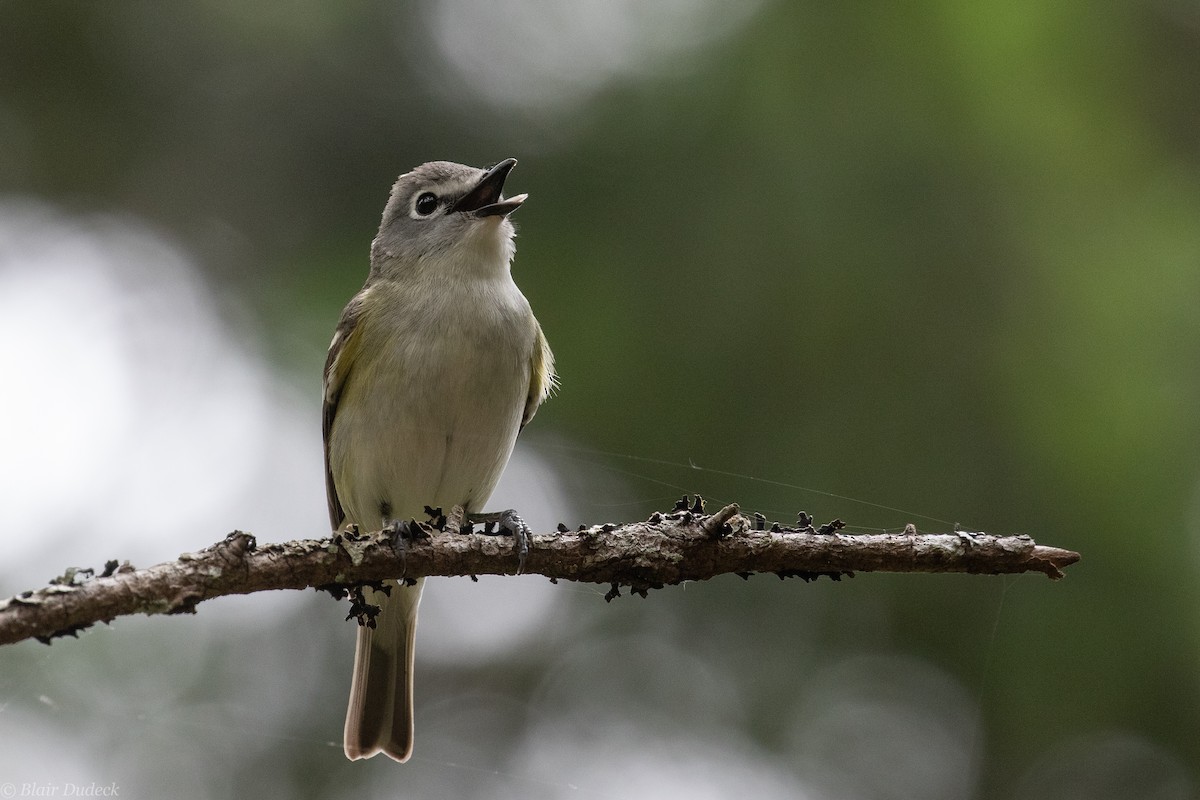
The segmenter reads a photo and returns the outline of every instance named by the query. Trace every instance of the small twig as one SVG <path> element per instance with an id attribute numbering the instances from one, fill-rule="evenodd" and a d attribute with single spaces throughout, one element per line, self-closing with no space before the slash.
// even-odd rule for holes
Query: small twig
<path id="1" fill-rule="evenodd" d="M 711 538 L 719 538 L 734 532 L 734 528 L 730 523 L 735 518 L 741 519 L 745 524 L 745 520 L 739 517 L 739 506 L 735 504 L 729 504 L 716 513 L 702 520 L 700 524 L 703 531 Z"/>
<path id="2" fill-rule="evenodd" d="M 785 577 L 839 577 L 860 572 L 958 572 L 995 574 L 1037 571 L 1057 580 L 1063 569 L 1079 560 L 1077 552 L 1038 545 L 1027 535 L 997 536 L 981 533 L 920 534 L 911 528 L 896 534 L 844 534 L 832 523 L 820 527 L 758 529 L 764 524 L 741 516 L 733 504 L 708 517 L 695 513 L 698 503 L 636 523 L 583 527 L 533 535 L 523 571 L 557 580 L 574 580 L 609 585 L 611 597 L 621 585 L 644 596 L 649 589 L 731 573 L 743 576 L 770 572 Z M 512 573 L 514 566 L 511 537 L 460 532 L 462 511 L 453 509 L 443 528 L 398 544 L 392 532 L 338 534 L 321 540 L 302 540 L 259 546 L 251 535 L 237 531 L 205 550 L 145 569 L 111 563 L 99 577 L 77 569 L 50 585 L 0 601 L 0 645 L 35 637 L 45 642 L 124 615 L 194 613 L 198 603 L 215 597 L 269 590 L 317 587 L 345 594 L 347 588 L 398 577 L 465 576 Z"/>

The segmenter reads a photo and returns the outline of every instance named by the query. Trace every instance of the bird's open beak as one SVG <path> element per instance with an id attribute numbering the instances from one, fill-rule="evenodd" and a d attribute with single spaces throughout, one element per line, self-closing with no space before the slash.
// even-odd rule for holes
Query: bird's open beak
<path id="1" fill-rule="evenodd" d="M 450 212 L 468 212 L 477 217 L 482 217 L 499 215 L 506 216 L 520 207 L 528 195 L 524 194 L 505 199 L 500 199 L 505 179 L 517 162 L 515 158 L 509 158 L 500 162 L 488 170 L 472 190 L 456 201 Z"/>

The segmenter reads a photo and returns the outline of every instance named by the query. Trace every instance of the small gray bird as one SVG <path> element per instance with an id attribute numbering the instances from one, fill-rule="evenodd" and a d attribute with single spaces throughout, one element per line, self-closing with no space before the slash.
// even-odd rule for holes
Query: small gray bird
<path id="1" fill-rule="evenodd" d="M 530 421 L 555 384 L 552 353 L 528 303 L 511 278 L 514 229 L 508 217 L 528 196 L 501 197 L 504 181 L 517 161 L 510 158 L 486 170 L 447 162 L 428 162 L 399 177 L 394 185 L 371 250 L 370 272 L 362 289 L 347 303 L 332 339 L 324 372 L 323 435 L 330 523 L 338 531 L 353 523 L 366 532 L 422 516 L 425 506 L 479 510 L 487 502 L 509 458 L 518 432 Z M 412 755 L 414 632 L 423 580 L 410 587 L 391 582 L 390 595 L 366 590 L 368 602 L 382 606 L 374 628 L 358 628 L 354 672 L 344 733 L 344 750 L 349 759 L 368 758 L 380 752 L 402 763 Z"/>

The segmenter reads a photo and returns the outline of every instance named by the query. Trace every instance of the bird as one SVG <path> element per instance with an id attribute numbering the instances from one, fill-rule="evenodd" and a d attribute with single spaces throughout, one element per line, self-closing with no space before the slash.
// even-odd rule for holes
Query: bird
<path id="1" fill-rule="evenodd" d="M 425 507 L 463 507 L 471 519 L 479 518 L 509 459 L 518 434 L 557 385 L 553 354 L 528 302 L 511 276 L 515 230 L 509 216 L 524 204 L 527 194 L 503 198 L 504 182 L 517 162 L 510 157 L 486 169 L 438 160 L 415 167 L 395 180 L 371 248 L 368 278 L 345 307 L 335 328 L 324 368 L 322 425 L 328 509 L 333 531 L 392 529 L 422 514 Z M 344 731 L 344 753 L 351 761 L 383 754 L 402 763 L 412 755 L 414 638 L 423 581 L 385 581 L 383 592 L 364 587 L 365 601 L 381 608 L 372 623 L 358 627 L 351 687 Z M 503 527 L 527 540 L 525 525 L 511 509 L 498 515 Z"/>

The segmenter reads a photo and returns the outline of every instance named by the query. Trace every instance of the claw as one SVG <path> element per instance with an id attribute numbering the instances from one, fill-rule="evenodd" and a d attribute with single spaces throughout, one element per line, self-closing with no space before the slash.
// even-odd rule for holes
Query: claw
<path id="1" fill-rule="evenodd" d="M 399 552 L 402 566 L 402 574 L 406 574 L 407 539 L 411 538 L 411 526 L 407 520 L 393 519 L 384 526 L 383 531 L 389 535 L 394 549 Z"/>
<path id="2" fill-rule="evenodd" d="M 513 536 L 518 556 L 518 565 L 517 574 L 521 574 L 524 570 L 527 556 L 529 552 L 532 533 L 527 525 L 513 508 L 500 512 L 469 514 L 469 524 L 476 524 L 481 523 L 485 525 L 483 533 L 489 535 L 496 535 L 505 532 Z M 498 524 L 500 531 L 493 528 Z"/>
<path id="3" fill-rule="evenodd" d="M 516 514 L 515 510 L 510 509 L 505 511 L 501 521 L 501 526 L 508 530 L 514 536 L 518 554 L 518 575 L 523 572 L 529 549 L 531 531 L 521 517 Z"/>

